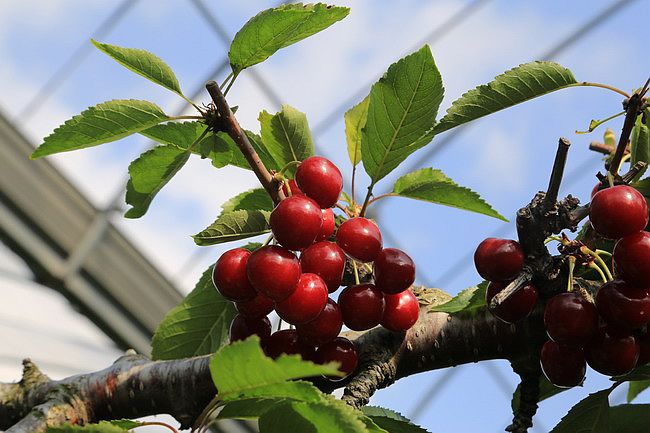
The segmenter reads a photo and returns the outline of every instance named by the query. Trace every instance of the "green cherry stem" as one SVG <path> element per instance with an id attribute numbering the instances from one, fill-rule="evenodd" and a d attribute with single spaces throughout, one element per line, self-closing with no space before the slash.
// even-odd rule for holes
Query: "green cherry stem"
<path id="1" fill-rule="evenodd" d="M 607 264 L 603 260 L 597 252 L 602 250 L 593 251 L 586 246 L 582 246 L 580 249 L 582 253 L 586 254 L 594 258 L 595 262 L 604 272 L 607 278 L 605 281 L 611 281 L 614 279 L 611 273 Z"/>
<path id="2" fill-rule="evenodd" d="M 292 161 L 288 163 L 280 169 L 279 173 L 284 174 L 284 172 L 293 166 L 298 165 L 302 162 L 301 161 L 295 160 Z"/>
<path id="3" fill-rule="evenodd" d="M 596 271 L 600 276 L 604 283 L 608 282 L 608 281 L 602 269 L 598 265 L 593 262 L 589 264 L 588 267 Z"/>
<path id="4" fill-rule="evenodd" d="M 572 256 L 569 256 L 569 265 L 568 263 L 569 269 L 569 273 L 567 283 L 567 292 L 571 292 L 573 291 L 574 281 L 574 272 L 576 260 L 576 258 Z"/>
<path id="5" fill-rule="evenodd" d="M 355 280 L 355 284 L 358 285 L 360 284 L 360 280 L 358 270 L 357 264 L 355 260 L 353 258 L 352 262 L 354 273 Z"/>
<path id="6" fill-rule="evenodd" d="M 273 235 L 272 234 L 268 236 L 268 237 L 262 245 L 262 246 L 266 246 L 270 244 L 270 243 L 273 239 Z"/>

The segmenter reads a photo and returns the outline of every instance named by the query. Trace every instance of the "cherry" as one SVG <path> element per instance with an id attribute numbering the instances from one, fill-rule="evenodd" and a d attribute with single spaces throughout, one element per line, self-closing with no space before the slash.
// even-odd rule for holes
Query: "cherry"
<path id="1" fill-rule="evenodd" d="M 319 204 L 321 208 L 331 208 L 337 203 L 343 186 L 343 179 L 340 171 L 332 162 L 325 158 L 317 156 L 313 156 L 302 161 L 298 167 L 295 175 L 295 179 L 298 186 L 307 196 L 313 199 Z"/>
<path id="2" fill-rule="evenodd" d="M 374 263 L 374 275 L 375 285 L 386 294 L 397 294 L 402 292 L 409 288 L 415 280 L 415 265 L 412 259 L 404 252 L 395 248 L 385 248 L 379 254 Z"/>
<path id="3" fill-rule="evenodd" d="M 536 288 L 533 284 L 529 283 L 522 287 L 496 308 L 491 310 L 493 315 L 505 322 L 510 323 L 514 323 L 523 319 L 531 313 L 535 306 L 538 296 L 538 292 Z M 486 301 L 488 306 L 493 297 L 507 286 L 510 282 L 490 282 L 487 288 L 486 297 Z"/>
<path id="4" fill-rule="evenodd" d="M 250 283 L 247 276 L 246 267 L 249 257 L 251 254 L 248 250 L 241 248 L 236 248 L 226 252 L 219 258 L 214 267 L 212 277 L 213 283 L 221 295 L 225 298 L 232 301 L 245 301 L 256 297 L 256 291 Z"/>
<path id="5" fill-rule="evenodd" d="M 501 281 L 512 280 L 521 272 L 523 265 L 525 256 L 523 250 L 518 242 L 513 240 L 492 238 L 487 238 L 480 243 L 475 251 L 474 258 L 475 266 L 481 277 L 488 281 Z"/>
<path id="6" fill-rule="evenodd" d="M 590 367 L 604 375 L 613 376 L 623 375 L 631 371 L 635 367 L 639 354 L 639 346 L 634 337 L 631 333 L 606 326 L 600 326 L 596 335 L 585 348 L 585 353 L 587 361 Z"/>
<path id="7" fill-rule="evenodd" d="M 554 341 L 562 345 L 577 346 L 581 346 L 588 342 L 590 338 L 594 335 L 598 327 L 598 312 L 595 306 L 577 293 L 573 292 L 569 293 L 562 293 L 553 297 L 547 302 L 544 312 L 544 324 L 549 337 Z"/>
<path id="8" fill-rule="evenodd" d="M 593 199 L 594 195 L 601 190 L 602 182 L 599 181 L 592 189 L 590 197 Z"/>
<path id="9" fill-rule="evenodd" d="M 644 229 L 648 223 L 648 206 L 642 194 L 632 187 L 625 185 L 618 185 L 601 190 L 594 195 L 590 205 L 590 220 L 593 227 L 601 236 L 612 239 L 622 238 Z"/>
<path id="10" fill-rule="evenodd" d="M 641 366 L 650 363 L 650 334 L 646 333 L 636 338 L 639 344 L 640 350 L 639 357 L 637 361 L 637 366 Z"/>
<path id="11" fill-rule="evenodd" d="M 298 334 L 303 341 L 308 342 L 314 345 L 319 346 L 332 340 L 338 336 L 342 328 L 343 321 L 340 309 L 337 303 L 329 298 L 325 307 L 318 317 L 306 323 L 297 326 L 296 329 Z"/>
<path id="12" fill-rule="evenodd" d="M 288 189 L 286 184 L 283 184 L 283 191 L 286 197 L 288 197 L 294 195 L 304 195 L 304 194 L 300 189 L 294 179 L 291 179 L 288 181 L 289 187 Z M 290 190 L 291 194 L 288 194 Z"/>
<path id="13" fill-rule="evenodd" d="M 345 325 L 352 330 L 361 331 L 372 328 L 380 323 L 383 315 L 385 302 L 383 293 L 372 284 L 359 284 L 361 285 L 350 286 L 344 289 L 339 296 L 339 304 Z"/>
<path id="14" fill-rule="evenodd" d="M 290 355 L 295 354 L 299 354 L 305 360 L 316 361 L 316 351 L 315 347 L 300 341 L 296 330 L 290 329 L 286 330 L 280 330 L 270 335 L 270 337 L 266 339 L 264 346 L 264 351 L 266 355 L 274 359 L 278 358 L 281 354 L 286 354 Z"/>
<path id="15" fill-rule="evenodd" d="M 235 307 L 239 314 L 251 318 L 257 318 L 266 316 L 274 310 L 274 301 L 267 297 L 261 293 L 258 293 L 255 298 L 245 301 L 235 303 Z"/>
<path id="16" fill-rule="evenodd" d="M 630 283 L 645 287 L 650 287 L 650 256 L 650 233 L 646 231 L 641 231 L 623 238 L 616 243 L 613 254 L 615 269 L 618 277 Z"/>
<path id="17" fill-rule="evenodd" d="M 315 274 L 311 273 L 303 273 L 299 279 L 292 294 L 285 299 L 276 303 L 275 307 L 278 314 L 282 319 L 291 324 L 295 325 L 308 322 L 318 317 L 325 307 L 328 297 L 328 292 L 327 287 L 322 278 Z"/>
<path id="18" fill-rule="evenodd" d="M 304 273 L 313 273 L 320 276 L 325 282 L 331 294 L 338 289 L 341 284 L 346 262 L 345 255 L 342 249 L 336 243 L 324 241 L 313 244 L 301 253 L 300 262 Z"/>
<path id="19" fill-rule="evenodd" d="M 381 325 L 386 328 L 393 331 L 406 331 L 412 327 L 418 320 L 420 310 L 418 301 L 414 294 L 409 289 L 397 294 L 388 294 L 384 296 L 385 304 L 384 313 L 381 321 Z"/>
<path id="20" fill-rule="evenodd" d="M 550 382 L 559 387 L 568 388 L 580 385 L 584 379 L 586 371 L 586 364 L 584 351 L 582 347 L 563 346 L 553 341 L 547 341 L 543 346 L 541 350 L 540 361 L 544 373 Z"/>
<path id="21" fill-rule="evenodd" d="M 338 362 L 340 365 L 339 370 L 347 376 L 354 372 L 358 363 L 358 358 L 356 350 L 353 344 L 347 339 L 342 337 L 338 337 L 333 340 L 317 348 L 316 355 L 317 363 L 322 364 L 333 362 Z M 343 378 L 330 377 L 330 379 L 337 380 L 342 380 Z"/>
<path id="22" fill-rule="evenodd" d="M 375 260 L 381 252 L 382 246 L 382 238 L 381 233 L 377 225 L 371 220 L 361 217 L 356 217 L 343 222 L 339 228 L 336 237 L 337 244 L 350 256 L 355 259 L 362 262 L 371 262 Z"/>
<path id="23" fill-rule="evenodd" d="M 257 335 L 263 341 L 271 335 L 271 323 L 267 317 L 257 318 L 248 318 L 240 314 L 238 314 L 232 319 L 229 330 L 230 334 L 230 342 L 232 342 L 245 339 L 253 335 Z"/>
<path id="24" fill-rule="evenodd" d="M 292 250 L 300 250 L 312 244 L 321 231 L 321 227 L 323 222 L 321 210 L 316 202 L 304 195 L 294 195 L 283 200 L 275 207 L 270 216 L 270 224 L 273 235 L 278 242 L 283 246 Z"/>
<path id="25" fill-rule="evenodd" d="M 248 260 L 247 269 L 247 274 L 250 282 L 255 288 L 269 298 L 275 301 L 280 301 L 286 298 L 292 293 L 297 282 L 301 274 L 300 263 L 295 255 L 290 251 L 285 248 L 273 245 L 269 245 L 261 248 L 252 253 Z"/>
<path id="26" fill-rule="evenodd" d="M 598 291 L 596 298 L 596 306 L 601 316 L 608 324 L 625 329 L 630 330 L 640 328 L 650 321 L 650 289 L 637 287 L 620 280 L 614 280 L 603 285 Z"/>
<path id="27" fill-rule="evenodd" d="M 328 208 L 326 209 L 322 209 L 322 218 L 323 222 L 319 233 L 317 237 L 316 236 L 316 241 L 323 241 L 328 239 L 334 234 L 335 228 L 335 217 L 332 208 Z"/>

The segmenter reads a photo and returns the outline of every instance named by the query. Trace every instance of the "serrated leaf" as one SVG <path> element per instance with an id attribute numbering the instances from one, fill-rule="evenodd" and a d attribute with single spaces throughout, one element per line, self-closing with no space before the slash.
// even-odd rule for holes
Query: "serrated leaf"
<path id="1" fill-rule="evenodd" d="M 366 97 L 363 101 L 356 105 L 346 112 L 344 116 L 345 124 L 345 130 L 348 154 L 352 165 L 355 166 L 361 161 L 361 149 L 362 131 L 365 126 L 367 118 L 369 101 L 370 97 Z"/>
<path id="2" fill-rule="evenodd" d="M 200 246 L 216 245 L 222 243 L 229 242 L 255 236 L 266 233 L 270 231 L 269 221 L 270 217 L 270 212 L 266 211 L 250 210 L 239 210 L 231 212 L 224 212 L 208 227 L 199 233 L 193 236 L 195 243 Z"/>
<path id="3" fill-rule="evenodd" d="M 557 394 L 569 389 L 571 388 L 561 388 L 554 385 L 548 380 L 544 374 L 541 374 L 539 378 L 539 400 L 540 402 Z M 514 411 L 518 407 L 519 403 L 520 395 L 520 385 L 518 385 L 513 395 L 511 402 L 511 407 Z"/>
<path id="4" fill-rule="evenodd" d="M 232 41 L 228 55 L 235 76 L 244 69 L 263 61 L 280 49 L 293 44 L 325 29 L 348 15 L 349 9 L 344 7 L 328 6 L 321 3 L 304 5 L 300 3 L 283 5 L 263 11 L 252 18 L 239 30 Z"/>
<path id="5" fill-rule="evenodd" d="M 364 414 L 372 419 L 373 422 L 381 428 L 391 433 L 428 433 L 428 431 L 421 427 L 412 423 L 410 420 L 399 413 L 388 409 L 372 406 L 366 406 L 361 409 Z"/>
<path id="6" fill-rule="evenodd" d="M 650 423 L 650 404 L 624 404 L 611 407 L 609 413 L 610 424 L 608 433 L 644 433 L 648 431 L 648 426 Z"/>
<path id="7" fill-rule="evenodd" d="M 55 427 L 49 427 L 44 433 L 128 433 L 128 430 L 106 421 L 102 421 L 96 424 L 88 424 L 83 426 L 66 424 Z"/>
<path id="8" fill-rule="evenodd" d="M 281 111 L 273 115 L 265 111 L 261 112 L 258 119 L 261 125 L 261 137 L 263 144 L 276 163 L 278 168 L 282 168 L 287 164 L 293 161 L 301 161 L 314 154 L 314 147 L 312 138 L 308 123 L 305 114 L 288 105 L 283 105 Z M 291 176 L 295 171 L 295 166 L 290 168 L 285 172 Z"/>
<path id="9" fill-rule="evenodd" d="M 612 388 L 610 388 L 591 394 L 574 406 L 561 420 L 553 429 L 551 433 L 609 433 L 609 416 L 610 408 L 608 398 Z"/>
<path id="10" fill-rule="evenodd" d="M 130 164 L 128 169 L 130 177 L 126 189 L 126 203 L 132 206 L 124 215 L 128 218 L 138 218 L 144 215 L 148 209 L 151 202 L 155 196 L 187 162 L 191 152 L 172 146 L 158 146 L 145 152 Z"/>
<path id="11" fill-rule="evenodd" d="M 397 180 L 393 188 L 393 194 L 401 196 L 443 205 L 478 213 L 493 217 L 504 221 L 508 221 L 504 217 L 497 212 L 476 193 L 469 189 L 458 185 L 441 171 L 433 168 L 426 168 L 412 172 L 401 177 Z"/>
<path id="12" fill-rule="evenodd" d="M 162 86 L 186 99 L 181 90 L 177 79 L 171 68 L 161 59 L 155 55 L 145 50 L 122 47 L 99 42 L 91 39 L 93 45 L 123 66 L 135 73 L 144 77 L 153 82 Z"/>
<path id="13" fill-rule="evenodd" d="M 456 314 L 461 312 L 466 313 L 470 313 L 482 308 L 486 307 L 486 293 L 488 282 L 483 282 L 474 287 L 470 287 L 461 291 L 461 292 L 446 303 L 435 305 L 429 308 L 429 312 L 443 312 L 451 314 Z"/>
<path id="14" fill-rule="evenodd" d="M 631 135 L 630 145 L 631 153 L 631 157 L 630 164 L 633 165 L 639 161 L 650 163 L 650 110 L 646 110 L 645 116 L 637 116 Z M 638 173 L 635 179 L 639 179 L 644 174 L 647 169 L 647 167 Z M 645 124 L 643 121 L 645 117 Z"/>
<path id="15" fill-rule="evenodd" d="M 156 105 L 148 101 L 136 100 L 111 100 L 91 107 L 66 122 L 54 130 L 32 154 L 29 158 L 34 159 L 52 154 L 90 147 L 117 140 L 151 127 L 157 124 L 168 120 L 168 116 Z"/>
<path id="16" fill-rule="evenodd" d="M 217 291 L 212 282 L 212 266 L 203 273 L 193 291 L 177 306 L 168 313 L 158 327 L 152 339 L 152 359 L 177 359 L 213 353 L 228 340 L 230 322 L 236 313 L 233 303 L 223 298 Z"/>
<path id="17" fill-rule="evenodd" d="M 382 78 L 372 86 L 369 98 L 367 120 L 362 133 L 361 150 L 364 167 L 374 184 L 389 173 L 411 154 L 430 142 L 438 108 L 442 100 L 444 91 L 440 74 L 436 66 L 429 47 L 426 45 L 419 50 L 403 58 L 390 66 Z"/>
<path id="18" fill-rule="evenodd" d="M 627 396 L 627 402 L 629 403 L 633 401 L 637 396 L 650 387 L 650 378 L 649 380 L 633 381 L 629 382 L 629 386 Z"/>
<path id="19" fill-rule="evenodd" d="M 224 213 L 232 212 L 238 210 L 259 210 L 272 211 L 274 206 L 272 200 L 265 189 L 261 188 L 256 188 L 241 193 L 230 199 L 221 206 Z"/>
<path id="20" fill-rule="evenodd" d="M 436 134 L 453 128 L 468 122 L 551 92 L 574 85 L 576 81 L 571 71 L 556 63 L 545 61 L 537 61 L 520 65 L 498 76 L 488 84 L 479 86 L 464 94 L 452 104 L 434 130 Z"/>

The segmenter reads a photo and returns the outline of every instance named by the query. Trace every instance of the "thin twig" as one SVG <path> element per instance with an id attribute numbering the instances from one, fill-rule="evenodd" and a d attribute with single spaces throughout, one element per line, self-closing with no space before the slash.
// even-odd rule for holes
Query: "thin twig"
<path id="1" fill-rule="evenodd" d="M 545 200 L 545 206 L 546 210 L 550 210 L 556 203 L 560 186 L 564 172 L 564 170 L 566 163 L 568 151 L 571 144 L 567 139 L 562 137 L 559 141 L 554 163 Z"/>
<path id="2" fill-rule="evenodd" d="M 500 305 L 507 299 L 531 281 L 533 274 L 529 270 L 525 269 L 517 276 L 517 278 L 510 283 L 502 290 L 493 297 L 488 308 L 492 309 L 496 308 Z"/>
<path id="3" fill-rule="evenodd" d="M 643 101 L 643 93 L 634 93 L 629 99 L 627 103 L 626 112 L 624 123 L 617 147 L 614 155 L 609 165 L 609 172 L 616 178 L 623 157 L 628 144 L 629 139 L 637 117 L 641 111 L 640 109 Z"/>

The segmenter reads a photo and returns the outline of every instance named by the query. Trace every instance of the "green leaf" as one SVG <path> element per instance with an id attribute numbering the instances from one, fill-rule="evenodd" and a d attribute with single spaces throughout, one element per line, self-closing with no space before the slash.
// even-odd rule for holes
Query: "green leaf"
<path id="1" fill-rule="evenodd" d="M 263 246 L 263 244 L 259 242 L 250 242 L 240 247 L 247 250 L 251 252 L 253 252 Z"/>
<path id="2" fill-rule="evenodd" d="M 610 409 L 609 404 L 608 397 L 613 388 L 610 388 L 591 394 L 574 406 L 561 420 L 553 429 L 550 433 L 609 433 L 609 413 Z"/>
<path id="3" fill-rule="evenodd" d="M 129 172 L 130 178 L 127 184 L 126 197 L 126 203 L 132 206 L 124 215 L 128 218 L 138 218 L 144 215 L 148 209 L 151 202 L 155 196 L 187 162 L 191 153 L 173 146 L 158 146 L 143 153 L 129 165 Z"/>
<path id="4" fill-rule="evenodd" d="M 393 433 L 428 433 L 425 429 L 412 423 L 410 420 L 399 413 L 388 409 L 372 406 L 365 406 L 360 410 L 367 416 L 377 425 L 388 432 Z"/>
<path id="5" fill-rule="evenodd" d="M 158 327 L 152 339 L 152 359 L 178 359 L 213 353 L 225 343 L 228 338 L 230 322 L 236 313 L 233 303 L 223 298 L 217 291 L 212 282 L 212 266 L 206 270 L 193 290 L 182 302 L 168 313 Z"/>
<path id="6" fill-rule="evenodd" d="M 350 160 L 353 166 L 355 166 L 362 160 L 361 151 L 362 131 L 365 126 L 367 119 L 369 101 L 369 97 L 365 97 L 363 101 L 356 105 L 346 112 L 344 116 L 345 124 L 345 130 L 348 152 Z"/>
<path id="7" fill-rule="evenodd" d="M 465 313 L 471 313 L 483 308 L 486 307 L 486 293 L 488 282 L 482 282 L 479 285 L 462 290 L 459 294 L 447 302 L 442 304 L 432 306 L 429 310 L 431 312 L 443 312 L 453 314 L 464 312 Z"/>
<path id="8" fill-rule="evenodd" d="M 635 369 L 628 373 L 624 375 L 620 376 L 615 376 L 610 378 L 611 381 L 619 382 L 628 381 L 641 381 L 650 380 L 650 364 L 646 364 L 635 368 Z"/>
<path id="9" fill-rule="evenodd" d="M 633 165 L 639 161 L 650 163 L 650 110 L 646 110 L 645 116 L 641 116 L 637 117 L 631 136 L 630 144 L 631 148 L 631 157 L 630 164 Z M 645 172 L 647 168 L 641 170 L 635 179 L 639 179 Z M 642 120 L 645 117 L 645 124 Z"/>
<path id="10" fill-rule="evenodd" d="M 611 407 L 609 412 L 610 424 L 608 433 L 643 433 L 648 431 L 648 426 L 650 423 L 650 404 L 640 404 L 636 405 L 626 404 Z"/>
<path id="11" fill-rule="evenodd" d="M 49 427 L 46 431 L 46 433 L 128 433 L 128 429 L 122 428 L 119 426 L 106 421 L 102 421 L 97 424 L 88 424 L 83 426 L 66 424 L 55 427 Z"/>
<path id="12" fill-rule="evenodd" d="M 435 134 L 445 131 L 479 118 L 557 90 L 568 87 L 577 82 L 571 71 L 556 63 L 545 61 L 536 61 L 520 65 L 498 76 L 488 84 L 479 86 L 469 91 L 452 103 L 446 114 L 435 127 Z"/>
<path id="13" fill-rule="evenodd" d="M 257 210 L 272 211 L 274 206 L 272 200 L 264 188 L 256 188 L 241 193 L 225 202 L 222 206 L 223 212 L 226 213 L 241 210 Z"/>
<path id="14" fill-rule="evenodd" d="M 216 245 L 222 243 L 229 242 L 255 236 L 266 233 L 270 231 L 269 221 L 270 217 L 270 212 L 266 211 L 250 210 L 239 210 L 231 212 L 224 212 L 208 227 L 199 233 L 193 236 L 195 243 L 200 246 Z"/>
<path id="15" fill-rule="evenodd" d="M 280 49 L 293 44 L 325 29 L 348 15 L 349 9 L 344 7 L 328 6 L 322 3 L 305 5 L 301 3 L 284 5 L 263 11 L 252 18 L 241 28 L 232 41 L 228 55 L 234 74 L 238 74 L 244 69 L 263 61 Z"/>
<path id="16" fill-rule="evenodd" d="M 99 42 L 91 39 L 91 42 L 100 50 L 131 71 L 146 78 L 151 81 L 168 89 L 186 99 L 181 90 L 178 81 L 171 68 L 157 56 L 145 50 L 122 47 Z"/>
<path id="17" fill-rule="evenodd" d="M 367 120 L 362 133 L 361 150 L 364 167 L 374 184 L 393 170 L 412 153 L 430 142 L 436 115 L 444 93 L 441 76 L 436 66 L 429 47 L 425 46 L 391 65 L 385 75 L 373 85 L 369 97 Z"/>
<path id="18" fill-rule="evenodd" d="M 412 172 L 401 177 L 397 180 L 393 188 L 393 193 L 399 196 L 411 198 L 439 204 L 486 215 L 505 221 L 508 221 L 504 217 L 497 212 L 476 193 L 469 189 L 458 185 L 441 171 L 433 168 L 426 168 Z"/>
<path id="19" fill-rule="evenodd" d="M 545 375 L 541 374 L 539 380 L 540 397 L 539 400 L 540 402 L 544 400 L 571 388 L 561 388 L 554 385 L 547 379 Z M 519 406 L 520 392 L 520 385 L 518 385 L 512 397 L 511 406 L 513 410 Z"/>
<path id="20" fill-rule="evenodd" d="M 283 105 L 281 111 L 273 115 L 265 111 L 260 112 L 259 119 L 261 126 L 261 137 L 264 145 L 280 169 L 292 161 L 301 161 L 314 154 L 314 147 L 312 138 L 308 123 L 305 114 L 288 105 Z M 295 166 L 285 172 L 291 175 L 295 172 Z"/>
<path id="21" fill-rule="evenodd" d="M 141 422 L 136 421 L 128 419 L 121 419 L 119 420 L 114 420 L 108 421 L 112 424 L 125 430 L 130 430 L 143 425 L 143 423 Z"/>
<path id="22" fill-rule="evenodd" d="M 627 402 L 629 403 L 633 401 L 638 395 L 650 387 L 650 379 L 646 380 L 634 381 L 629 382 L 629 386 L 627 396 Z"/>
<path id="23" fill-rule="evenodd" d="M 53 131 L 32 154 L 29 158 L 34 159 L 52 154 L 90 147 L 117 140 L 151 127 L 157 124 L 168 120 L 168 116 L 156 105 L 148 101 L 136 100 L 112 100 L 89 108 L 66 122 Z"/>
<path id="24" fill-rule="evenodd" d="M 632 186 L 641 192 L 644 196 L 649 197 L 650 197 L 650 177 L 641 180 L 634 183 L 630 185 Z"/>

